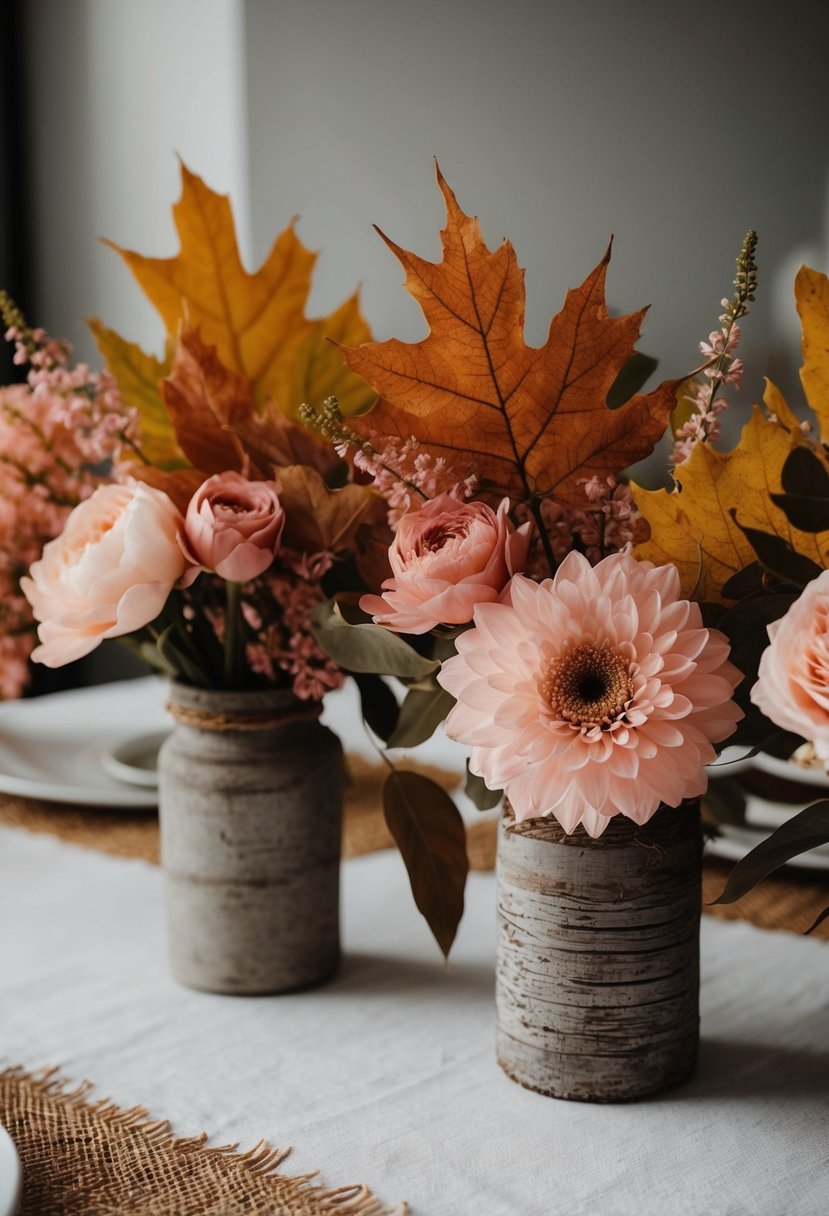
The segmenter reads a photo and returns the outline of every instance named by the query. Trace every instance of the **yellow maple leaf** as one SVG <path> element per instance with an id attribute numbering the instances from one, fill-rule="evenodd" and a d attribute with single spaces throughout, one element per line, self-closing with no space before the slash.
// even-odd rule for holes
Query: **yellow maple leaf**
<path id="1" fill-rule="evenodd" d="M 99 351 L 111 373 L 116 379 L 124 401 L 137 410 L 139 418 L 139 445 L 144 458 L 152 465 L 167 470 L 181 467 L 186 462 L 177 442 L 172 422 L 162 400 L 160 389 L 160 381 L 169 374 L 171 366 L 169 355 L 162 361 L 144 351 L 136 344 L 128 342 L 94 317 L 88 321 Z"/>
<path id="2" fill-rule="evenodd" d="M 770 383 L 763 399 L 781 421 L 770 421 L 756 405 L 735 449 L 723 453 L 702 442 L 696 445 L 688 459 L 674 470 L 679 489 L 648 491 L 635 484 L 631 486 L 636 506 L 649 528 L 649 537 L 635 547 L 635 557 L 661 564 L 672 562 L 678 567 L 684 596 L 713 602 L 722 601 L 722 588 L 731 576 L 757 559 L 753 549 L 730 512 L 735 511 L 739 524 L 784 538 L 797 552 L 824 566 L 829 565 L 829 532 L 816 534 L 795 530 L 769 496 L 782 490 L 781 472 L 788 454 L 804 439 L 780 392 Z"/>
<path id="3" fill-rule="evenodd" d="M 346 367 L 336 349 L 322 339 L 328 334 L 349 345 L 366 341 L 371 334 L 354 296 L 327 318 L 313 320 L 304 315 L 317 255 L 302 245 L 291 224 L 277 239 L 261 267 L 251 275 L 241 262 L 229 197 L 216 193 L 182 164 L 182 195 L 172 210 L 180 241 L 180 252 L 170 259 L 151 258 L 105 241 L 120 254 L 161 316 L 171 343 L 182 319 L 217 350 L 219 360 L 229 371 L 248 377 L 260 408 L 271 398 L 282 412 L 292 416 L 304 400 L 315 402 L 316 393 L 336 394 L 348 410 L 365 409 L 375 396 L 364 382 Z M 130 365 L 120 357 L 124 352 L 113 351 L 110 368 L 117 379 L 130 374 Z"/>
<path id="4" fill-rule="evenodd" d="M 804 362 L 801 372 L 801 379 L 807 399 L 818 420 L 822 443 L 829 443 L 829 278 L 821 272 L 804 266 L 798 272 L 795 282 L 795 295 L 802 326 L 802 350 Z"/>

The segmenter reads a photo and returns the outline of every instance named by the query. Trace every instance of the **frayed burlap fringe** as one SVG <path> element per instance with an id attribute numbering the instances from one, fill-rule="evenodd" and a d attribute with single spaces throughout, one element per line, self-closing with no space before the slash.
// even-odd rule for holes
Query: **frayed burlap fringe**
<path id="1" fill-rule="evenodd" d="M 290 1150 L 275 1149 L 263 1140 L 244 1153 L 237 1144 L 209 1147 L 206 1134 L 183 1138 L 174 1136 L 167 1120 L 153 1120 L 145 1108 L 121 1109 L 108 1099 L 92 1100 L 92 1083 L 70 1084 L 53 1069 L 33 1074 L 14 1066 L 0 1073 L 0 1117 L 16 1144 L 23 1166 L 22 1216 L 184 1216 L 399 1216 L 407 1216 L 407 1204 L 390 1210 L 362 1184 L 329 1189 L 321 1185 L 314 1174 L 291 1176 L 278 1172 Z"/>

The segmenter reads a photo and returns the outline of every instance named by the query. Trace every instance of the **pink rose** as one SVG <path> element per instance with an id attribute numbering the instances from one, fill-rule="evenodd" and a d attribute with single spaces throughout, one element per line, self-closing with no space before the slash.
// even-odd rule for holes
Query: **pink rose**
<path id="1" fill-rule="evenodd" d="M 422 634 L 440 624 L 458 625 L 471 621 L 476 604 L 496 601 L 513 574 L 523 570 L 528 551 L 530 523 L 516 530 L 508 517 L 509 499 L 503 499 L 496 512 L 481 502 L 464 503 L 447 493 L 432 499 L 419 510 L 407 513 L 400 521 L 389 554 L 393 577 L 382 584 L 383 596 L 363 595 L 359 605 L 379 623 L 398 633 Z"/>
<path id="2" fill-rule="evenodd" d="M 44 547 L 42 558 L 31 565 L 30 576 L 20 580 L 39 626 L 40 645 L 33 653 L 33 660 L 57 668 L 93 651 L 103 639 L 129 634 L 158 617 L 175 583 L 183 576 L 187 563 L 176 540 L 184 519 L 166 493 L 139 482 L 121 485 L 103 485 L 70 513 L 62 533 Z"/>
<path id="3" fill-rule="evenodd" d="M 809 583 L 784 616 L 767 627 L 770 644 L 762 654 L 757 680 L 750 693 L 751 701 L 777 725 L 793 732 L 812 742 L 819 757 L 829 768 L 829 571 L 824 571 L 819 577 Z"/>
<path id="4" fill-rule="evenodd" d="M 203 568 L 229 581 L 243 583 L 254 579 L 270 567 L 279 548 L 285 519 L 274 482 L 250 481 L 238 473 L 229 471 L 211 477 L 202 484 L 189 503 L 186 514 L 183 547 L 185 554 Z"/>

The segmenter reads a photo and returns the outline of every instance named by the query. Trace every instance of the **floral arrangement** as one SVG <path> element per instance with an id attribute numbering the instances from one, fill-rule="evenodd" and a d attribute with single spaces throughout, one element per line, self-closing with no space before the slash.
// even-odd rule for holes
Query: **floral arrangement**
<path id="1" fill-rule="evenodd" d="M 645 310 L 611 317 L 604 299 L 610 251 L 566 299 L 539 349 L 524 342 L 524 276 L 509 242 L 492 251 L 439 172 L 447 212 L 442 261 L 434 265 L 388 241 L 430 326 L 421 343 L 372 342 L 354 296 L 328 317 L 311 321 L 304 312 L 314 260 L 289 227 L 253 276 L 241 266 L 228 202 L 183 168 L 183 195 L 175 210 L 182 251 L 166 261 L 118 250 L 166 323 L 164 359 L 147 355 L 96 320 L 91 324 L 110 372 L 84 392 L 97 411 L 78 469 L 93 452 L 113 465 L 107 479 L 90 472 L 39 536 L 62 529 L 20 584 L 40 624 L 39 659 L 57 665 L 119 635 L 187 682 L 213 687 L 288 686 L 302 700 L 317 700 L 351 673 L 358 684 L 366 723 L 390 749 L 417 745 L 441 725 L 470 749 L 467 790 L 480 807 L 495 806 L 505 793 L 517 820 L 554 815 L 565 829 L 598 837 L 616 814 L 641 823 L 706 791 L 706 768 L 725 741 L 792 752 L 806 741 L 829 764 L 829 457 L 829 283 L 817 271 L 801 270 L 795 289 L 804 327 L 804 386 L 819 432 L 800 422 L 771 382 L 732 452 L 716 448 L 726 389 L 741 382 L 740 327 L 756 290 L 755 235 L 750 232 L 738 256 L 735 284 L 695 373 L 643 390 L 655 362 L 635 351 Z M 467 865 L 464 822 L 443 788 L 390 762 L 383 809 L 407 866 L 418 906 L 447 954 L 461 917 Z M 732 898 L 782 860 L 829 837 L 829 802 L 803 812 L 737 868 L 724 898 Z M 626 473 L 668 436 L 667 489 L 645 490 Z M 383 676 L 405 686 L 401 703 Z"/>
<path id="2" fill-rule="evenodd" d="M 105 479 L 101 469 L 119 467 L 136 434 L 137 413 L 123 402 L 114 378 L 105 372 L 93 372 L 85 363 L 72 365 L 69 344 L 52 339 L 41 329 L 31 329 L 9 298 L 0 292 L 0 308 L 6 327 L 6 339 L 14 344 L 14 364 L 27 369 L 25 382 L 0 387 L 0 699 L 15 699 L 23 693 L 30 681 L 29 657 L 36 643 L 35 624 L 30 606 L 21 589 L 21 580 L 30 565 L 40 557 L 44 546 L 61 532 L 72 510 L 90 497 Z"/>
<path id="3" fill-rule="evenodd" d="M 604 304 L 604 280 L 610 253 L 565 302 L 540 350 L 525 346 L 523 277 L 508 242 L 492 253 L 439 174 L 447 209 L 442 261 L 435 266 L 387 241 L 404 266 L 407 286 L 425 312 L 430 336 L 413 346 L 391 340 L 343 350 L 349 366 L 365 377 L 381 397 L 373 412 L 350 421 L 339 416 L 334 402 L 304 415 L 364 472 L 386 498 L 395 534 L 389 549 L 390 576 L 358 606 L 337 601 L 316 612 L 317 637 L 348 666 L 392 672 L 410 683 L 402 706 L 380 732 L 391 747 L 419 743 L 443 720 L 448 734 L 469 747 L 467 791 L 481 808 L 495 806 L 505 793 L 516 821 L 554 815 L 566 831 L 599 836 L 615 814 L 643 824 L 663 805 L 675 807 L 706 792 L 708 766 L 726 742 L 792 754 L 805 740 L 825 767 L 829 766 L 829 402 L 829 285 L 825 276 L 803 269 L 795 289 L 804 325 L 804 385 L 824 442 L 815 441 L 770 382 L 733 452 L 716 448 L 727 389 L 741 385 L 740 326 L 756 293 L 756 233 L 749 232 L 738 255 L 733 296 L 722 300 L 719 325 L 700 346 L 704 362 L 696 372 L 643 394 L 639 389 L 654 365 L 633 351 L 643 313 L 611 319 Z M 446 837 L 450 812 L 437 790 L 402 799 L 403 773 L 390 777 L 386 815 L 407 856 L 415 897 L 445 949 L 460 914 L 465 870 L 461 830 Z M 736 898 L 768 871 L 807 847 L 829 840 L 829 801 L 797 815 L 737 866 L 722 900 Z M 651 452 L 663 434 L 670 440 L 665 489 L 649 491 L 631 481 L 624 470 Z M 431 673 L 406 677 L 401 646 L 433 661 Z M 436 873 L 448 894 L 439 907 L 428 889 Z"/>
<path id="4" fill-rule="evenodd" d="M 739 323 L 755 290 L 753 233 L 740 252 L 735 297 L 726 302 L 721 327 L 703 346 L 704 364 L 697 374 L 641 391 L 654 363 L 634 352 L 644 312 L 611 318 L 603 291 L 610 250 L 553 319 L 546 344 L 535 350 L 524 343 L 524 277 L 508 242 L 492 252 L 439 173 L 447 213 L 442 262 L 433 265 L 387 241 L 405 268 L 407 287 L 422 307 L 431 332 L 412 346 L 393 340 L 342 349 L 349 368 L 365 377 L 380 397 L 373 411 L 345 419 L 330 399 L 320 411 L 306 405 L 303 414 L 386 498 L 392 535 L 387 578 L 359 598 L 341 597 L 315 611 L 316 637 L 348 671 L 392 673 L 409 686 L 402 704 L 371 727 L 392 747 L 419 744 L 444 720 L 447 734 L 469 747 L 467 790 L 480 807 L 494 807 L 505 793 L 517 822 L 552 814 L 568 833 L 580 829 L 597 838 L 616 814 L 644 824 L 661 807 L 699 798 L 707 786 L 705 769 L 744 717 L 734 695 L 743 673 L 729 660 L 729 639 L 714 623 L 669 548 L 648 552 L 642 494 L 625 476 L 625 469 L 650 454 L 666 432 L 672 431 L 674 476 L 716 437 L 724 387 L 739 381 Z M 407 861 L 416 901 L 444 950 L 449 949 L 462 909 L 466 864 L 462 821 L 443 792 L 396 770 L 386 782 L 385 815 Z"/>
<path id="5" fill-rule="evenodd" d="M 19 548 L 15 575 L 39 625 L 34 660 L 57 667 L 90 652 L 106 637 L 127 640 L 150 662 L 191 685 L 233 689 L 285 686 L 301 701 L 317 701 L 342 683 L 342 672 L 319 647 L 310 629 L 310 612 L 340 586 L 344 570 L 358 564 L 360 530 L 369 529 L 381 502 L 374 490 L 351 479 L 349 466 L 290 416 L 300 402 L 323 386 L 359 409 L 371 402 L 370 390 L 346 370 L 323 334 L 359 340 L 369 336 L 355 296 L 323 321 L 304 316 L 314 259 L 290 228 L 280 235 L 261 269 L 250 276 L 239 261 L 230 204 L 183 167 L 182 197 L 174 212 L 183 248 L 177 257 L 163 261 L 120 251 L 165 321 L 168 338 L 164 360 L 147 355 L 96 320 L 91 325 L 110 370 L 95 378 L 85 368 L 69 374 L 59 350 L 20 330 L 20 341 L 34 363 L 27 394 L 41 411 L 26 416 L 52 457 L 48 472 L 50 512 L 27 550 Z M 75 425 L 74 448 L 44 420 L 59 400 L 61 425 Z M 93 461 L 110 463 L 108 476 L 93 478 L 83 470 Z M 18 463 L 29 475 L 38 464 L 27 451 Z M 66 510 L 54 514 L 58 491 Z"/>

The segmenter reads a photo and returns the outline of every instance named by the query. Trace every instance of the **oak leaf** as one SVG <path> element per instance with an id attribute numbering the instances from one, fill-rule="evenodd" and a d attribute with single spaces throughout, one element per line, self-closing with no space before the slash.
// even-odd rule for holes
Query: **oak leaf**
<path id="1" fill-rule="evenodd" d="M 377 515 L 379 520 L 385 519 L 386 510 L 383 500 L 365 485 L 348 484 L 338 489 L 330 489 L 316 470 L 303 465 L 297 465 L 276 470 L 279 495 L 286 517 L 284 540 L 286 545 L 301 552 L 337 551 L 353 546 L 358 529 Z"/>
<path id="2" fill-rule="evenodd" d="M 788 454 L 804 440 L 798 426 L 790 428 L 768 419 L 756 405 L 735 449 L 724 454 L 701 442 L 695 446 L 689 458 L 675 469 L 676 490 L 647 491 L 636 485 L 632 486 L 634 501 L 649 530 L 649 537 L 635 547 L 635 557 L 661 564 L 673 562 L 679 570 L 684 596 L 717 603 L 722 600 L 722 588 L 733 575 L 755 561 L 755 552 L 741 528 L 749 528 L 781 538 L 800 554 L 825 567 L 829 556 L 829 532 L 807 533 L 794 528 L 769 496 L 782 490 L 781 473 Z M 785 405 L 777 389 L 769 384 L 764 398 L 770 409 Z"/>
<path id="3" fill-rule="evenodd" d="M 346 343 L 362 342 L 371 335 L 355 294 L 327 318 L 309 319 L 305 314 L 316 257 L 297 237 L 293 223 L 279 235 L 266 259 L 256 273 L 247 273 L 241 261 L 229 197 L 216 193 L 182 164 L 182 195 L 172 210 L 180 241 L 180 253 L 169 259 L 151 258 L 106 241 L 122 257 L 163 320 L 169 340 L 174 340 L 181 320 L 200 330 L 206 342 L 216 347 L 219 359 L 226 368 L 249 379 L 257 405 L 261 407 L 271 398 L 282 412 L 293 417 L 302 401 L 318 402 L 331 393 L 337 395 L 345 412 L 367 408 L 375 394 L 343 365 L 340 355 L 323 339 L 326 334 Z M 110 343 L 106 353 L 110 369 L 120 382 L 132 376 L 132 354 Z M 151 413 L 157 409 L 157 398 L 147 403 Z"/>
<path id="4" fill-rule="evenodd" d="M 405 286 L 423 309 L 431 333 L 415 345 L 392 340 L 342 349 L 348 365 L 381 395 L 376 408 L 353 423 L 363 435 L 416 437 L 425 448 L 444 457 L 461 477 L 474 470 L 480 480 L 518 499 L 541 494 L 584 505 L 583 480 L 618 472 L 647 455 L 665 430 L 679 381 L 662 383 L 653 393 L 638 393 L 617 410 L 606 407 L 607 396 L 637 341 L 645 310 L 617 318 L 608 316 L 604 288 L 610 250 L 581 286 L 568 292 L 563 309 L 552 321 L 547 342 L 535 349 L 524 341 L 525 276 L 508 241 L 492 252 L 485 245 L 477 220 L 466 215 L 438 169 L 438 182 L 446 203 L 447 221 L 442 233 L 443 260 L 435 265 L 405 250 L 380 233 L 406 270 Z"/>

